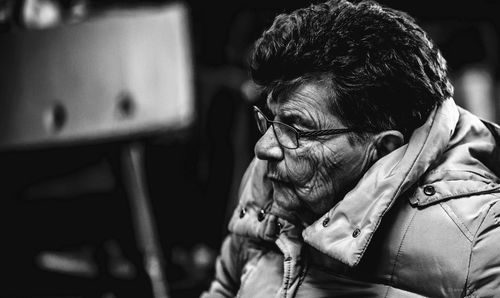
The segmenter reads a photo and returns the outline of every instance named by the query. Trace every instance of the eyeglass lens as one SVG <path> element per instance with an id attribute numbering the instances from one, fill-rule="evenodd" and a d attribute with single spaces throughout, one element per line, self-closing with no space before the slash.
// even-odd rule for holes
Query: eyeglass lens
<path id="1" fill-rule="evenodd" d="M 272 122 L 273 129 L 276 137 L 278 141 L 282 146 L 287 148 L 294 149 L 298 147 L 298 142 L 297 138 L 296 133 L 292 128 L 284 124 L 277 122 Z M 265 134 L 268 128 L 268 121 L 263 114 L 259 111 L 255 109 L 255 117 L 259 131 L 263 134 Z"/>

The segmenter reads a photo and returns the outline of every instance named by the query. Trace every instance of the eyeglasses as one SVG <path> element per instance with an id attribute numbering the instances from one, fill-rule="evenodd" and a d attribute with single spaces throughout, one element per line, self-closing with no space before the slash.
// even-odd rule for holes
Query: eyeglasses
<path id="1" fill-rule="evenodd" d="M 297 149 L 299 146 L 299 138 L 304 137 L 312 137 L 328 135 L 332 135 L 356 131 L 348 128 L 334 129 L 320 130 L 306 131 L 302 131 L 282 122 L 269 120 L 259 108 L 253 105 L 254 112 L 254 116 L 260 133 L 265 134 L 269 127 L 272 126 L 274 134 L 279 144 L 283 147 L 289 149 Z"/>

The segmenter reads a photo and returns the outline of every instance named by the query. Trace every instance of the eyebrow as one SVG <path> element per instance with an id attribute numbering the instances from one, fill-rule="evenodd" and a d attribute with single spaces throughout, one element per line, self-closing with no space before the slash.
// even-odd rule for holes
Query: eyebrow
<path id="1" fill-rule="evenodd" d="M 304 126 L 313 128 L 315 123 L 312 119 L 306 118 L 305 118 L 301 115 L 295 112 L 288 112 L 286 111 L 282 113 L 279 113 L 279 117 L 282 122 L 289 124 L 296 124 Z"/>

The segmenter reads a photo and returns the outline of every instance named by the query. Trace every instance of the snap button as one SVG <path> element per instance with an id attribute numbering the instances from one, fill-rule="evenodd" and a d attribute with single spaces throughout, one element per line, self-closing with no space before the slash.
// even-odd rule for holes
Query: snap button
<path id="1" fill-rule="evenodd" d="M 242 208 L 240 211 L 239 217 L 242 218 L 245 216 L 246 212 L 246 208 Z"/>
<path id="2" fill-rule="evenodd" d="M 329 223 L 330 219 L 331 218 L 327 217 L 323 220 L 322 225 L 325 227 L 327 227 L 328 223 Z"/>
<path id="3" fill-rule="evenodd" d="M 426 186 L 425 186 L 423 190 L 424 194 L 428 195 L 426 196 L 431 196 L 435 194 L 436 192 L 434 187 L 430 185 Z"/>
<path id="4" fill-rule="evenodd" d="M 261 209 L 258 214 L 258 221 L 263 221 L 265 217 L 265 211 L 262 209 Z"/>
<path id="5" fill-rule="evenodd" d="M 361 230 L 358 228 L 356 228 L 353 232 L 352 237 L 356 238 L 357 237 L 360 235 Z"/>

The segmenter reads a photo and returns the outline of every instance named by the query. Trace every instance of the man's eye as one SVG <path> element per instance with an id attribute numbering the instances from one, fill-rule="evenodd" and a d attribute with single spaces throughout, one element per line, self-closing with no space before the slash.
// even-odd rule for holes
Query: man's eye
<path id="1" fill-rule="evenodd" d="M 308 123 L 304 121 L 294 121 L 288 124 L 296 129 L 301 131 L 314 130 L 314 128 Z"/>

